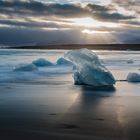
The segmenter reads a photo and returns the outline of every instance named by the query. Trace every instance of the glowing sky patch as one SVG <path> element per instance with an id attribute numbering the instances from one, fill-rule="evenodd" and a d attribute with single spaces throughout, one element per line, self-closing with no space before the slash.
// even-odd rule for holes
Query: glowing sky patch
<path id="1" fill-rule="evenodd" d="M 118 27 L 118 24 L 109 22 L 102 22 L 95 20 L 94 19 L 89 17 L 84 17 L 86 18 L 76 18 L 69 20 L 74 22 L 73 23 L 73 24 L 78 26 L 89 27 L 115 27 L 113 28 Z"/>
<path id="2" fill-rule="evenodd" d="M 85 29 L 81 32 L 83 33 L 90 34 L 109 34 L 111 32 L 107 31 L 101 31 L 91 30 Z"/>

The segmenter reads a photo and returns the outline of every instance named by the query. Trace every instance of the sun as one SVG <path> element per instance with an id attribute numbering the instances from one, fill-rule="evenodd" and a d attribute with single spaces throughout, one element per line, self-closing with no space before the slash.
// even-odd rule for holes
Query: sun
<path id="1" fill-rule="evenodd" d="M 117 27 L 119 26 L 115 23 L 109 22 L 98 21 L 90 17 L 86 17 L 84 18 L 75 18 L 71 19 L 73 25 L 86 27 L 90 28 L 93 27 Z"/>

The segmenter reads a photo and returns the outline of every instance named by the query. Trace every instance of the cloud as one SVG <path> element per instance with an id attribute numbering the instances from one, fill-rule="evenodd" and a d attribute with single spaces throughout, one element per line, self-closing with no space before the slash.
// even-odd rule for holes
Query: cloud
<path id="1" fill-rule="evenodd" d="M 138 0 L 123 0 L 125 1 L 119 0 L 112 0 L 113 3 L 119 5 L 121 7 L 123 7 L 128 10 L 135 12 L 136 16 L 138 14 L 140 14 L 140 7 L 139 9 L 140 5 L 140 1 Z"/>
<path id="2" fill-rule="evenodd" d="M 0 7 L 1 13 L 6 14 L 12 15 L 13 14 L 20 15 L 24 15 L 29 16 L 27 15 L 34 16 L 55 16 L 68 18 L 73 17 L 78 17 L 93 16 L 100 19 L 103 18 L 103 20 L 105 19 L 109 19 L 111 20 L 116 19 L 118 20 L 135 18 L 136 17 L 129 16 L 125 16 L 118 13 L 109 13 L 111 10 L 109 5 L 108 7 L 92 4 L 88 4 L 87 6 L 83 7 L 81 5 L 73 4 L 61 4 L 55 3 L 51 4 L 47 4 L 35 1 L 0 1 Z"/>
<path id="3" fill-rule="evenodd" d="M 62 30 L 44 30 L 28 28 L 25 30 L 24 28 L 20 28 L 14 27 L 15 28 L 7 27 L 3 27 L 5 28 L 0 28 L 0 44 L 8 45 L 12 46 L 17 45 L 26 45 L 30 44 L 35 45 L 52 44 L 57 44 L 80 43 L 82 42 L 84 36 L 82 37 L 78 34 L 80 34 L 80 31 L 78 30 L 68 30 L 67 32 Z"/>
<path id="4" fill-rule="evenodd" d="M 87 6 L 87 10 L 88 8 L 92 13 L 94 18 L 98 19 L 99 20 L 109 20 L 113 22 L 115 19 L 115 21 L 118 20 L 122 20 L 133 19 L 136 17 L 132 16 L 128 16 L 118 13 L 117 14 L 117 9 L 114 9 L 116 8 L 112 5 L 104 6 L 92 4 L 88 4 Z"/>
<path id="5" fill-rule="evenodd" d="M 98 20 L 103 21 L 117 22 L 122 20 L 123 22 L 128 20 L 136 18 L 132 16 L 129 16 L 118 13 L 114 6 L 112 5 L 103 6 L 94 4 L 87 4 L 87 5 L 83 7 L 79 4 L 65 4 L 51 3 L 51 4 L 39 2 L 31 0 L 24 0 L 20 1 L 14 0 L 10 0 L 5 1 L 4 0 L 0 1 L 0 12 L 1 10 L 0 17 L 0 25 L 4 26 L 4 25 L 21 27 L 32 28 L 60 28 L 58 29 L 65 28 L 74 28 L 76 27 L 72 27 L 71 23 L 64 19 L 74 18 L 87 17 L 91 17 Z"/>
<path id="6" fill-rule="evenodd" d="M 56 3 L 57 0 L 53 3 L 48 3 L 31 0 L 1 0 L 0 3 L 0 44 L 13 44 L 13 45 L 17 44 L 45 42 L 46 43 L 70 43 L 70 42 L 74 43 L 78 43 L 83 42 L 84 38 L 81 34 L 82 27 L 75 26 L 70 19 L 75 18 L 90 17 L 99 21 L 106 22 L 106 21 L 110 22 L 126 24 L 125 30 L 119 27 L 115 29 L 111 28 L 91 28 L 91 30 L 104 31 L 108 31 L 110 32 L 115 31 L 116 37 L 120 40 L 125 37 L 119 32 L 123 32 L 128 37 L 123 40 L 131 39 L 132 41 L 138 38 L 138 32 L 137 34 L 129 32 L 131 27 L 136 26 L 139 31 L 140 22 L 138 20 L 138 16 L 139 10 L 138 5 L 138 1 L 132 3 L 135 5 L 130 5 L 131 0 L 127 2 L 125 1 L 115 0 L 111 3 L 107 5 L 97 5 L 98 2 L 93 3 L 92 1 L 84 0 L 84 3 L 88 4 L 83 6 L 83 5 L 75 3 L 71 0 L 67 0 L 67 3 Z M 93 36 L 90 41 L 92 43 L 97 43 L 100 38 Z M 126 14 L 128 10 L 131 14 Z M 123 7 L 123 13 L 121 10 Z M 120 39 L 119 35 L 121 36 Z"/>
<path id="7" fill-rule="evenodd" d="M 101 13 L 96 13 L 95 16 L 96 19 L 104 21 L 108 20 L 113 22 L 116 21 L 123 20 L 134 19 L 134 17 L 132 16 L 127 16 L 117 13 L 111 13 L 103 12 Z"/>
<path id="8" fill-rule="evenodd" d="M 139 28 L 134 28 L 136 29 L 126 29 L 116 33 L 115 35 L 118 40 L 122 43 L 127 44 L 140 44 L 140 38 L 139 33 L 140 35 L 140 30 L 137 29 Z"/>
<path id="9" fill-rule="evenodd" d="M 7 20 L 0 20 L 0 24 L 2 25 L 6 25 L 5 24 L 10 26 L 25 27 L 32 28 L 30 27 L 34 28 L 38 27 L 39 28 L 46 28 L 44 27 L 49 28 L 60 28 L 60 27 L 64 28 L 64 27 L 59 25 L 59 24 L 52 22 L 46 22 L 44 23 L 40 22 L 26 21 L 21 21 Z"/>
<path id="10" fill-rule="evenodd" d="M 42 15 L 47 16 L 61 16 L 70 17 L 83 15 L 84 16 L 86 15 L 88 11 L 87 11 L 81 7 L 77 5 L 67 4 L 47 4 L 35 1 L 0 1 L 0 7 L 1 13 L 8 14 L 17 14 L 24 15 L 44 16 Z"/>

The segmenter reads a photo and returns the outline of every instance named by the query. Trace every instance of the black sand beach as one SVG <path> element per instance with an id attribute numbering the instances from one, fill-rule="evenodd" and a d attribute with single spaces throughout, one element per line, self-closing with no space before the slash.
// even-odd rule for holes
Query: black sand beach
<path id="1" fill-rule="evenodd" d="M 27 72 L 23 71 L 20 72 L 13 69 L 23 63 L 27 64 L 41 57 L 54 63 L 65 54 L 65 50 L 24 50 L 8 49 L 2 50 L 1 48 L 1 55 L 0 63 L 1 67 L 0 72 L 0 140 L 49 140 L 63 139 L 66 140 L 140 140 L 140 93 L 140 83 L 130 83 L 126 81 L 126 77 L 129 72 L 139 72 L 140 52 L 138 51 L 110 51 L 96 51 L 99 56 L 102 60 L 103 64 L 107 66 L 114 76 L 117 81 L 113 88 L 109 89 L 96 89 L 90 86 L 74 85 L 74 81 L 72 75 L 72 70 L 65 65 L 59 66 L 41 67 L 36 71 L 31 71 Z M 130 58 L 133 63 L 127 63 Z"/>
<path id="2" fill-rule="evenodd" d="M 75 139 L 84 140 L 116 140 L 140 140 L 140 108 L 139 110 L 140 102 L 139 103 L 140 97 L 138 94 L 139 86 L 130 83 L 122 82 L 117 82 L 115 88 L 108 91 L 97 91 L 90 87 L 86 86 L 75 86 L 71 81 L 71 75 L 67 75 L 65 79 L 70 79 L 70 80 L 64 81 L 59 80 L 54 82 L 53 79 L 48 81 L 47 85 L 43 85 L 35 82 L 33 83 L 27 83 L 22 84 L 18 83 L 9 84 L 8 86 L 4 84 L 0 86 L 0 134 L 1 140 L 23 140 L 27 139 L 40 140 L 46 140 L 64 139 L 71 140 Z"/>

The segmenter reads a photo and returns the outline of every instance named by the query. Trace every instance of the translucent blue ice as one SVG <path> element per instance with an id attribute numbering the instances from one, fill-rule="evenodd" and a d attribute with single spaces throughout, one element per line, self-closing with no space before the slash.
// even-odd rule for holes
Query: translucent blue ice
<path id="1" fill-rule="evenodd" d="M 69 61 L 62 57 L 61 57 L 57 60 L 56 64 L 59 65 L 73 65 L 72 62 Z"/>
<path id="2" fill-rule="evenodd" d="M 127 77 L 127 81 L 130 82 L 140 82 L 140 74 L 136 73 L 129 73 Z"/>
<path id="3" fill-rule="evenodd" d="M 32 63 L 38 67 L 52 66 L 53 64 L 53 63 L 43 58 L 39 58 L 39 59 L 33 61 Z"/>
<path id="4" fill-rule="evenodd" d="M 65 58 L 71 61 L 74 65 L 74 78 L 75 84 L 84 84 L 91 85 L 96 87 L 105 86 L 113 86 L 115 84 L 115 80 L 113 76 L 109 70 L 104 66 L 101 64 L 99 59 L 97 55 L 93 52 L 87 49 L 79 49 L 81 50 L 77 50 L 69 51 L 69 52 L 65 54 Z"/>

